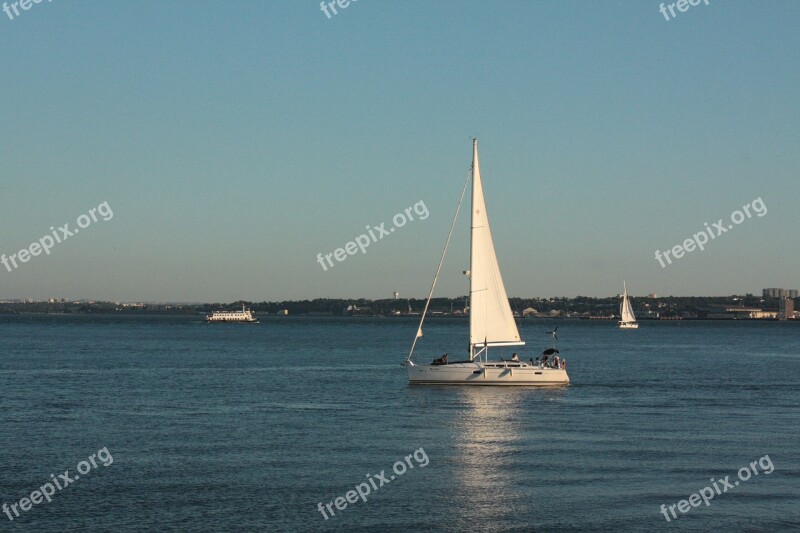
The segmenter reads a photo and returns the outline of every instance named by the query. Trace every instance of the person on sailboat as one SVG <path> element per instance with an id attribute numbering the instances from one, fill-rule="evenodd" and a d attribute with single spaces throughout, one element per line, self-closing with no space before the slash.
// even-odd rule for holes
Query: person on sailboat
<path id="1" fill-rule="evenodd" d="M 560 368 L 559 360 L 559 356 L 557 355 L 555 355 L 553 361 L 553 367 L 556 368 Z"/>

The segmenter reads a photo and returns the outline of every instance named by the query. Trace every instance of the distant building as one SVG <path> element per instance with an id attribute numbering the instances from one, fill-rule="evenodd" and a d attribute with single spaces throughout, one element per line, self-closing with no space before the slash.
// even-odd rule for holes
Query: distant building
<path id="1" fill-rule="evenodd" d="M 283 309 L 278 311 L 277 310 L 277 315 L 282 316 L 287 316 L 289 313 L 287 309 Z"/>
<path id="2" fill-rule="evenodd" d="M 775 311 L 769 311 L 758 308 L 736 307 L 711 307 L 707 308 L 699 309 L 697 314 L 698 318 L 721 319 L 775 319 L 779 314 Z"/>
<path id="3" fill-rule="evenodd" d="M 794 300 L 790 298 L 784 298 L 779 301 L 778 319 L 783 320 L 794 319 Z"/>
<path id="4" fill-rule="evenodd" d="M 789 298 L 794 299 L 798 298 L 798 290 L 785 289 L 781 288 L 767 288 L 762 290 L 762 296 L 766 298 L 768 297 L 773 298 Z"/>
<path id="5" fill-rule="evenodd" d="M 750 313 L 750 318 L 757 319 L 773 319 L 777 318 L 777 312 L 775 311 L 758 310 Z"/>
<path id="6" fill-rule="evenodd" d="M 524 317 L 528 317 L 537 315 L 538 313 L 536 309 L 529 307 L 525 309 L 524 309 L 522 313 L 523 318 Z"/>
<path id="7" fill-rule="evenodd" d="M 649 296 L 647 297 L 654 299 L 658 298 L 656 293 L 651 293 L 647 295 Z"/>
<path id="8" fill-rule="evenodd" d="M 345 313 L 349 315 L 371 315 L 373 310 L 369 307 L 360 307 L 354 304 L 347 306 Z"/>

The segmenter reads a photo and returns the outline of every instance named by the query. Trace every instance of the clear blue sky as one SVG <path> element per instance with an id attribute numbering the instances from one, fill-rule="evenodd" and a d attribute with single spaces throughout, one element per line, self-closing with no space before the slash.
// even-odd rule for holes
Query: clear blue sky
<path id="1" fill-rule="evenodd" d="M 216 301 L 354 297 L 425 296 L 471 159 L 471 135 L 479 138 L 489 214 L 508 293 L 517 296 L 604 296 L 620 293 L 624 278 L 632 294 L 705 295 L 757 292 L 764 287 L 799 287 L 797 238 L 800 191 L 800 56 L 800 2 L 710 1 L 666 21 L 653 0 L 587 2 L 358 0 L 329 20 L 315 1 L 160 1 L 112 2 L 58 0 L 36 4 L 12 20 L 0 11 L 0 71 L 3 93 L 0 116 L 0 253 L 13 254 L 46 234 L 106 200 L 115 214 L 10 272 L 0 265 L 0 298 L 82 297 L 113 300 Z M 760 196 L 769 214 L 749 220 L 663 269 L 653 257 Z M 412 223 L 326 271 L 315 261 L 364 232 L 422 199 L 430 218 Z M 438 294 L 464 295 L 468 252 L 464 224 L 460 224 Z"/>

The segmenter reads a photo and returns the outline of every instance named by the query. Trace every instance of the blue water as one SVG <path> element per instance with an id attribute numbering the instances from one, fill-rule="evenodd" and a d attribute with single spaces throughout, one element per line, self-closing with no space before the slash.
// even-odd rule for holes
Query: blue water
<path id="1" fill-rule="evenodd" d="M 105 446 L 114 462 L 106 467 L 99 463 L 77 481 L 12 520 L 0 513 L 1 531 L 590 531 L 798 531 L 800 525 L 800 323 L 754 322 L 644 322 L 638 331 L 619 331 L 606 321 L 525 321 L 522 334 L 535 348 L 523 353 L 525 360 L 550 344 L 545 331 L 559 323 L 560 349 L 567 360 L 572 384 L 566 388 L 410 387 L 401 365 L 417 325 L 413 319 L 271 317 L 256 325 L 207 325 L 192 317 L 2 316 L 0 322 L 0 503 L 13 504 L 67 469 L 74 476 L 78 464 Z M 725 476 L 738 480 L 736 471 L 767 455 L 773 468 L 718 496 L 668 523 L 659 510 L 662 504 L 675 504 Z M 465 350 L 466 321 L 433 318 L 426 328 L 419 359 Z M 336 510 L 335 500 L 382 471 L 388 479 L 397 460 L 415 466 L 343 510 Z M 332 503 L 336 515 L 325 518 L 316 505 Z"/>

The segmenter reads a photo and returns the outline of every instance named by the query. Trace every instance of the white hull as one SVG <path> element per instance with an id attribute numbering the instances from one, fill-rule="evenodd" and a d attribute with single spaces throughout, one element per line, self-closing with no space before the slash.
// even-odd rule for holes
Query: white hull
<path id="1" fill-rule="evenodd" d="M 638 323 L 634 322 L 618 322 L 618 327 L 621 329 L 638 329 L 639 325 Z"/>
<path id="2" fill-rule="evenodd" d="M 475 361 L 440 365 L 417 365 L 410 362 L 407 367 L 410 384 L 427 385 L 472 385 L 511 386 L 549 386 L 569 384 L 569 378 L 565 369 L 547 368 L 542 368 L 524 363 L 498 362 L 489 361 L 488 363 Z"/>

